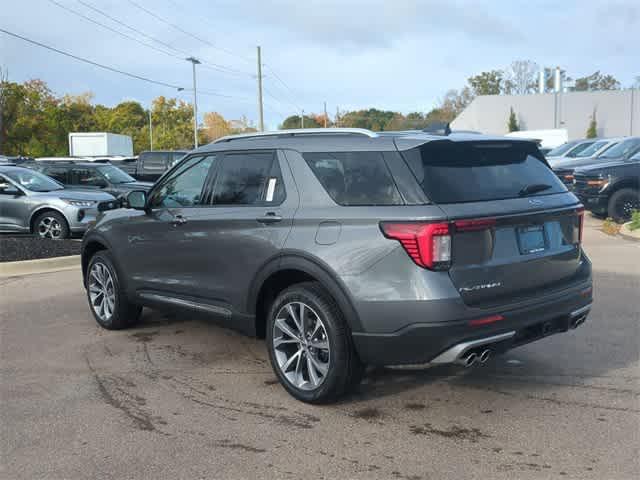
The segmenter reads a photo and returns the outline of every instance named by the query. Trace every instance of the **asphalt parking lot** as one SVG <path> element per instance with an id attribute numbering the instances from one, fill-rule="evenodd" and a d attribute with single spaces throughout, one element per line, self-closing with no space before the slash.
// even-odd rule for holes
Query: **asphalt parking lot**
<path id="1" fill-rule="evenodd" d="M 517 478 L 565 478 L 630 479 L 640 476 L 640 299 L 640 243 L 608 237 L 597 230 L 598 222 L 588 217 L 584 245 L 594 264 L 595 304 L 587 323 L 577 330 L 522 347 L 474 369 L 432 367 L 372 370 L 358 391 L 337 405 L 314 407 L 295 401 L 276 383 L 262 342 L 219 327 L 209 319 L 145 311 L 142 324 L 133 330 L 110 332 L 99 329 L 89 313 L 78 270 L 0 279 L 1 462 L 0 477 L 9 479 L 116 478 L 146 479 L 313 478 L 321 479 L 376 478 L 404 479 Z"/>

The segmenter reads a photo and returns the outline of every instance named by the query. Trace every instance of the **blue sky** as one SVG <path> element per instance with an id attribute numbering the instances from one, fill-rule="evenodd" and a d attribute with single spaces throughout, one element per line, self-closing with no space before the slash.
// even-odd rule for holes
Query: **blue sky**
<path id="1" fill-rule="evenodd" d="M 3 0 L 0 27 L 80 56 L 130 72 L 177 85 L 191 86 L 191 65 L 182 59 L 184 52 L 206 61 L 198 70 L 198 88 L 232 97 L 199 96 L 199 112 L 218 111 L 228 118 L 257 118 L 255 45 L 262 45 L 265 80 L 265 123 L 273 129 L 287 116 L 302 108 L 307 112 L 320 112 L 325 100 L 330 111 L 373 107 L 409 112 L 430 110 L 448 89 L 462 87 L 469 76 L 484 70 L 504 68 L 514 59 L 529 59 L 546 66 L 562 66 L 573 78 L 600 70 L 614 75 L 627 87 L 640 72 L 640 4 L 637 0 L 589 1 L 539 1 L 371 0 L 364 1 L 314 0 L 214 1 L 194 0 L 134 0 L 139 5 L 174 24 L 191 35 L 160 21 L 127 0 L 54 0 L 64 6 L 173 54 L 168 55 L 126 39 L 60 8 L 49 0 Z M 14 82 L 41 77 L 57 94 L 94 92 L 96 102 L 111 105 L 127 99 L 134 99 L 146 105 L 157 95 L 178 96 L 191 101 L 190 93 L 152 85 L 93 67 L 25 43 L 0 33 L 0 62 Z M 148 36 L 141 36 L 89 9 L 90 4 Z M 215 70 L 218 64 L 234 72 Z M 154 42 L 149 36 L 162 41 L 165 45 Z"/>

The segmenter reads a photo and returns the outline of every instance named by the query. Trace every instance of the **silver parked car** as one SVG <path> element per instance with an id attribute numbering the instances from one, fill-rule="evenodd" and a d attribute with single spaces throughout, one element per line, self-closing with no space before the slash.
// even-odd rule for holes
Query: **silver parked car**
<path id="1" fill-rule="evenodd" d="M 93 192 L 68 189 L 53 179 L 36 171 L 18 166 L 2 165 L 0 169 L 0 232 L 16 232 L 33 233 L 46 238 L 59 239 L 66 238 L 73 234 L 84 233 L 90 222 L 94 221 L 98 212 L 97 208 L 98 202 L 114 200 L 112 195 L 102 192 Z"/>

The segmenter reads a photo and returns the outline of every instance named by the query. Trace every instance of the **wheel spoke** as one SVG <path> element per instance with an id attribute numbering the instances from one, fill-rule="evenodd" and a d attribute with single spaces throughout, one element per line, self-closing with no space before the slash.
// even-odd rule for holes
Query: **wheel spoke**
<path id="1" fill-rule="evenodd" d="M 308 357 L 318 372 L 320 372 L 324 377 L 328 371 L 329 366 L 328 363 L 324 363 L 319 361 L 314 355 L 309 355 Z"/>
<path id="2" fill-rule="evenodd" d="M 301 386 L 304 382 L 304 379 L 302 373 L 302 359 L 304 354 L 301 349 L 300 354 L 297 358 L 295 370 L 295 377 L 297 386 Z"/>
<path id="3" fill-rule="evenodd" d="M 312 339 L 310 343 L 310 346 L 322 350 L 327 350 L 329 349 L 329 345 L 327 341 L 322 339 L 318 340 L 314 340 Z"/>
<path id="4" fill-rule="evenodd" d="M 306 322 L 305 318 L 306 314 L 305 309 L 305 305 L 304 303 L 300 303 L 299 315 L 300 321 L 300 326 L 301 336 L 303 339 L 306 335 L 307 328 L 306 327 Z"/>
<path id="5" fill-rule="evenodd" d="M 278 318 L 275 323 L 277 328 L 281 331 L 286 334 L 293 339 L 295 339 L 299 342 L 300 341 L 300 337 L 290 328 L 285 319 Z"/>
<path id="6" fill-rule="evenodd" d="M 294 322 L 299 332 L 299 337 L 300 335 L 301 339 L 304 332 L 302 331 L 301 324 L 296 314 L 292 305 L 293 304 L 288 304 L 286 307 L 288 312 L 290 316 Z"/>
<path id="7" fill-rule="evenodd" d="M 320 382 L 320 380 L 316 371 L 316 369 L 311 359 L 311 355 L 307 355 L 306 357 L 307 365 L 307 369 L 309 374 L 309 378 L 314 387 L 318 385 Z"/>
<path id="8" fill-rule="evenodd" d="M 277 337 L 278 338 L 274 338 L 273 343 L 274 341 L 274 347 L 278 348 L 280 346 L 284 344 L 300 344 L 299 340 L 295 338 L 291 338 Z"/>
<path id="9" fill-rule="evenodd" d="M 300 356 L 302 352 L 302 349 L 300 348 L 290 357 L 288 359 L 281 367 L 282 370 L 285 374 L 289 368 L 293 363 L 297 361 L 297 360 Z"/>

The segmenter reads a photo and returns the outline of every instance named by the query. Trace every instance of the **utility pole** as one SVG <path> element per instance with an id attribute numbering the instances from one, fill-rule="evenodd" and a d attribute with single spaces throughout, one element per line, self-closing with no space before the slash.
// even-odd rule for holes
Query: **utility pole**
<path id="1" fill-rule="evenodd" d="M 301 113 L 301 128 L 304 129 L 304 110 L 302 110 Z"/>
<path id="2" fill-rule="evenodd" d="M 327 128 L 327 119 L 328 121 L 327 111 L 326 100 L 324 103 L 324 128 Z"/>
<path id="3" fill-rule="evenodd" d="M 150 106 L 149 112 L 149 116 L 148 114 L 149 120 L 149 126 L 150 144 L 150 150 L 153 151 L 153 136 L 152 117 L 152 110 Z"/>
<path id="4" fill-rule="evenodd" d="M 198 135 L 197 104 L 197 99 L 196 76 L 196 65 L 202 63 L 194 57 L 190 57 L 185 60 L 192 62 L 193 82 L 193 89 L 194 99 L 193 103 L 194 115 L 194 143 L 195 147 L 193 148 L 198 148 Z"/>
<path id="5" fill-rule="evenodd" d="M 259 127 L 259 131 L 264 131 L 263 103 L 262 73 L 261 54 L 261 47 L 257 45 L 257 70 L 258 92 L 258 97 Z"/>

